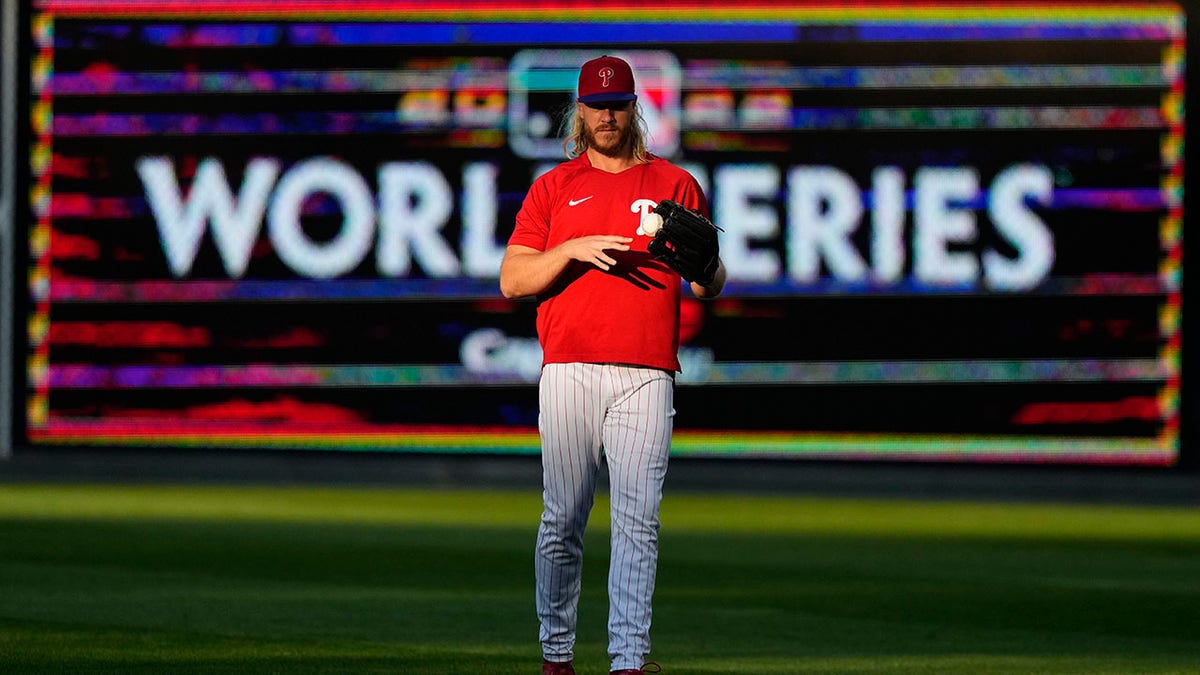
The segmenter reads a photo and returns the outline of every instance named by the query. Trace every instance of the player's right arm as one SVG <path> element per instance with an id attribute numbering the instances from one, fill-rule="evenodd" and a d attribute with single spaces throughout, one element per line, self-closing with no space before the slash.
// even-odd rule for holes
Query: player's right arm
<path id="1" fill-rule="evenodd" d="M 628 251 L 634 238 L 614 235 L 592 235 L 569 240 L 545 251 L 519 245 L 509 245 L 506 249 L 500 272 L 500 289 L 505 298 L 514 299 L 536 295 L 548 289 L 568 267 L 572 261 L 579 261 L 607 271 L 617 262 L 606 251 Z"/>

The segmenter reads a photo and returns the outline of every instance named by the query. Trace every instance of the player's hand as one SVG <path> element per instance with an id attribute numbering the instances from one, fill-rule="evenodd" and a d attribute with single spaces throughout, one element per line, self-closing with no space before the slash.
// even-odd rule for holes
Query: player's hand
<path id="1" fill-rule="evenodd" d="M 617 261 L 606 252 L 609 251 L 630 251 L 629 243 L 633 241 L 632 237 L 613 235 L 591 235 L 570 240 L 560 245 L 560 250 L 570 258 L 592 265 L 607 272 Z"/>

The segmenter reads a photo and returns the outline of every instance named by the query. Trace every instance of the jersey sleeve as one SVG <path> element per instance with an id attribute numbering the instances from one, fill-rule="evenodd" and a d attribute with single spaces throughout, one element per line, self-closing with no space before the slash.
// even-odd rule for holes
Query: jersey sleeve
<path id="1" fill-rule="evenodd" d="M 679 202 L 688 208 L 701 214 L 707 218 L 711 219 L 711 215 L 708 202 L 697 180 L 689 173 L 685 172 L 686 178 L 683 183 L 682 189 L 683 193 Z"/>
<path id="2" fill-rule="evenodd" d="M 521 207 L 516 216 L 514 230 L 508 241 L 508 245 L 524 246 L 541 251 L 545 250 L 549 238 L 550 218 L 550 191 L 546 174 L 535 181 L 527 193 Z"/>
<path id="3" fill-rule="evenodd" d="M 710 207 L 697 179 L 689 172 L 680 166 L 666 161 L 661 158 L 655 157 L 655 161 L 663 168 L 664 176 L 671 186 L 671 199 L 689 209 L 698 212 L 711 220 Z"/>

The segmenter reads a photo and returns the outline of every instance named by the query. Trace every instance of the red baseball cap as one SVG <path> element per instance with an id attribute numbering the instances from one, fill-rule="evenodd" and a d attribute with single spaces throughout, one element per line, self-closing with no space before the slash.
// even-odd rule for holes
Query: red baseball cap
<path id="1" fill-rule="evenodd" d="M 619 58 L 605 55 L 587 62 L 580 69 L 578 89 L 578 101 L 585 103 L 636 101 L 633 73 L 630 64 Z"/>

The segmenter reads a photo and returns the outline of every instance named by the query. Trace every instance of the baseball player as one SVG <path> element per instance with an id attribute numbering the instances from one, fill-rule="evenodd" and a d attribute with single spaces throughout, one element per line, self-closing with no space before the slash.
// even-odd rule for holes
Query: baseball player
<path id="1" fill-rule="evenodd" d="M 695 296 L 706 299 L 720 294 L 726 279 L 715 243 L 694 246 L 703 264 L 683 263 L 685 246 L 667 240 L 675 222 L 667 222 L 654 210 L 663 202 L 674 204 L 711 228 L 705 197 L 692 175 L 647 151 L 631 66 L 623 59 L 605 55 L 581 66 L 573 128 L 564 144 L 569 160 L 535 180 L 519 211 L 500 271 L 500 288 L 505 298 L 537 297 L 537 332 L 545 356 L 539 384 L 539 427 L 542 449 L 544 500 L 535 553 L 536 602 L 545 675 L 571 675 L 581 583 L 583 535 L 594 500 L 597 474 L 602 458 L 608 463 L 611 493 L 611 555 L 609 575 L 609 654 L 612 674 L 659 672 L 657 664 L 645 662 L 650 650 L 651 601 L 656 577 L 660 505 L 673 427 L 674 374 L 681 369 L 678 359 L 682 275 Z M 648 246 L 658 240 L 659 255 Z"/>

